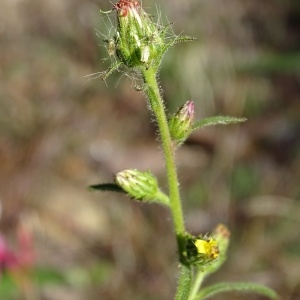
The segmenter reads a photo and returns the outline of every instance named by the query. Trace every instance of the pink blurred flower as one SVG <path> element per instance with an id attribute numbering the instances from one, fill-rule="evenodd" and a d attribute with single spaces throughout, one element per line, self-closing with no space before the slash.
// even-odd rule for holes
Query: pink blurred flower
<path id="1" fill-rule="evenodd" d="M 0 272 L 7 269 L 10 269 L 17 265 L 17 259 L 15 253 L 10 249 L 9 248 L 6 242 L 6 241 L 2 235 L 0 235 Z"/>
<path id="2" fill-rule="evenodd" d="M 14 270 L 18 268 L 24 268 L 32 266 L 35 258 L 33 245 L 32 241 L 32 237 L 29 231 L 19 226 L 17 234 L 18 242 L 19 247 L 18 247 L 17 251 L 13 251 L 9 246 L 4 236 L 0 233 L 0 273 L 7 270 L 9 271 Z"/>

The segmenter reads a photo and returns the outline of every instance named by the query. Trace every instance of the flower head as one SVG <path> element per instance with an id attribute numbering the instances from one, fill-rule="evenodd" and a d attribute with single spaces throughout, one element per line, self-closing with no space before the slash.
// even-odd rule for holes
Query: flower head
<path id="1" fill-rule="evenodd" d="M 218 258 L 219 254 L 218 244 L 216 240 L 212 239 L 205 240 L 203 239 L 197 239 L 194 243 L 197 249 L 198 253 L 198 254 L 202 254 L 214 259 Z"/>
<path id="2" fill-rule="evenodd" d="M 185 253 L 183 253 L 183 262 L 188 265 L 195 265 L 201 267 L 203 270 L 210 266 L 219 259 L 220 254 L 219 245 L 218 241 L 212 236 L 194 236 L 187 233 L 185 237 L 185 241 L 186 249 Z"/>

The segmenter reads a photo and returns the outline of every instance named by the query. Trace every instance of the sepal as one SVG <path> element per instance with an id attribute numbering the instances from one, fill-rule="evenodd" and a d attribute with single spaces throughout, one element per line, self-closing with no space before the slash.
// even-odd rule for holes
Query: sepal
<path id="1" fill-rule="evenodd" d="M 102 183 L 98 184 L 90 185 L 88 188 L 92 191 L 106 191 L 119 192 L 124 193 L 124 190 L 121 188 L 115 183 Z"/>

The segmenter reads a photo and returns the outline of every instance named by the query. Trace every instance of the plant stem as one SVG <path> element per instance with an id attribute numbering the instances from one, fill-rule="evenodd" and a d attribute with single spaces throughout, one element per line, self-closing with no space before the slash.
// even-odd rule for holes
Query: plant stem
<path id="1" fill-rule="evenodd" d="M 188 300 L 194 300 L 198 292 L 203 281 L 205 277 L 205 273 L 199 270 L 193 283 L 193 284 L 190 295 L 189 296 Z"/>
<path id="2" fill-rule="evenodd" d="M 174 149 L 170 135 L 168 124 L 163 102 L 160 93 L 156 78 L 156 71 L 151 68 L 147 70 L 143 70 L 143 74 L 144 80 L 146 86 L 145 91 L 149 99 L 151 107 L 155 115 L 159 129 L 163 150 L 164 154 L 167 173 L 169 189 L 170 205 L 171 210 L 176 234 L 179 236 L 183 235 L 185 231 L 183 216 L 180 198 L 179 190 L 179 186 L 175 161 L 174 156 Z M 181 246 L 181 242 L 179 242 L 179 250 L 182 250 Z"/>
<path id="3" fill-rule="evenodd" d="M 192 275 L 190 267 L 189 267 L 185 265 L 181 265 L 180 268 L 180 275 L 177 288 L 177 292 L 175 298 L 175 300 L 185 300 L 189 299 L 190 289 L 191 289 Z"/>
<path id="4" fill-rule="evenodd" d="M 156 118 L 159 129 L 161 141 L 163 149 L 167 173 L 169 191 L 170 207 L 172 215 L 174 227 L 176 235 L 180 262 L 182 262 L 183 254 L 185 250 L 185 244 L 184 239 L 185 229 L 182 209 L 179 190 L 179 185 L 175 160 L 174 147 L 171 138 L 163 100 L 161 96 L 156 77 L 156 67 L 142 70 L 145 86 L 145 92 L 149 100 L 151 108 Z M 189 295 L 191 282 L 191 268 L 181 263 L 181 270 L 175 300 L 187 300 Z"/>

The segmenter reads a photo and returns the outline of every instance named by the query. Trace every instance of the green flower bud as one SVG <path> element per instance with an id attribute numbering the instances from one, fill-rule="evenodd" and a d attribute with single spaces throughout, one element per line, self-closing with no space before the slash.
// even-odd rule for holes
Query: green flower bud
<path id="1" fill-rule="evenodd" d="M 219 248 L 221 257 L 222 256 L 225 257 L 229 244 L 230 238 L 230 232 L 228 228 L 224 225 L 223 224 L 219 224 L 214 230 L 212 234 L 212 236 L 218 243 Z"/>
<path id="2" fill-rule="evenodd" d="M 170 119 L 169 120 L 169 127 L 172 140 L 176 143 L 177 146 L 181 145 L 188 137 L 192 131 L 193 130 L 194 108 L 194 102 L 190 100 L 185 103 L 182 107 L 180 107 L 176 114 L 172 115 Z"/>
<path id="3" fill-rule="evenodd" d="M 147 68 L 161 58 L 166 49 L 166 43 L 164 40 L 165 31 L 158 24 L 153 22 L 150 17 L 142 8 L 139 1 L 129 0 L 121 0 L 113 6 L 117 13 L 117 20 L 118 24 L 117 29 L 117 33 L 115 37 L 116 53 L 121 62 L 126 66 L 131 68 L 142 67 Z"/>
<path id="4" fill-rule="evenodd" d="M 158 20 L 154 22 L 152 17 L 143 10 L 139 1 L 133 0 L 119 0 L 112 8 L 116 11 L 117 23 L 116 33 L 113 39 L 107 39 L 103 40 L 107 43 L 108 54 L 111 56 L 116 54 L 118 60 L 111 64 L 108 70 L 101 74 L 102 80 L 106 80 L 113 72 L 120 69 L 120 67 L 125 66 L 135 71 L 144 71 L 150 69 L 156 73 L 162 60 L 163 56 L 170 47 L 177 43 L 196 40 L 195 38 L 188 36 L 175 35 L 170 29 L 172 24 L 162 25 Z M 103 13 L 110 13 L 111 10 L 106 12 L 100 11 Z"/>
<path id="5" fill-rule="evenodd" d="M 120 172 L 116 174 L 116 181 L 117 185 L 121 187 L 131 198 L 138 200 L 147 202 L 148 201 L 154 201 L 166 205 L 170 204 L 167 196 L 159 190 L 157 179 L 148 171 L 143 172 L 135 169 L 130 169 L 126 170 Z"/>

